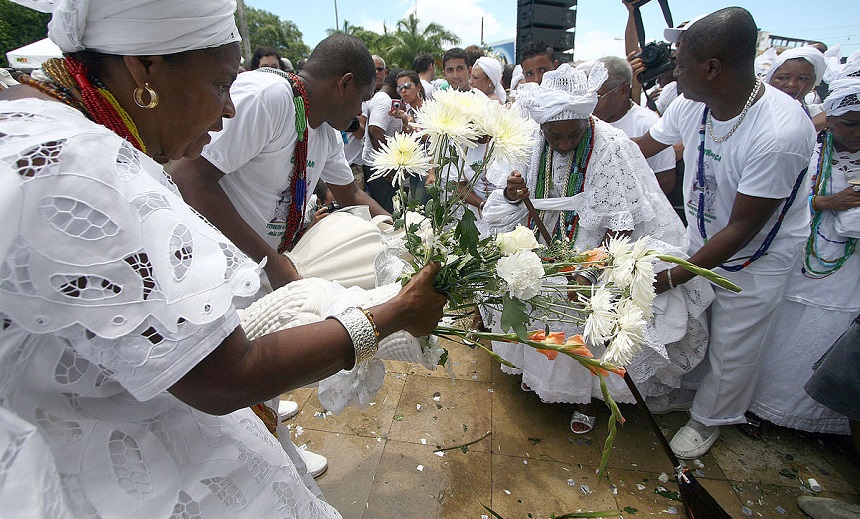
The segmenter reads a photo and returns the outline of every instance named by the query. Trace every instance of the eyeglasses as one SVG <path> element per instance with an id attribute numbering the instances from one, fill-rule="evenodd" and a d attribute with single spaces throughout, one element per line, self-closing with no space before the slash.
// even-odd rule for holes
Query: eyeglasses
<path id="1" fill-rule="evenodd" d="M 600 94 L 597 96 L 599 101 L 602 98 L 611 94 L 623 85 L 623 83 L 622 83 L 604 94 Z"/>
<path id="2" fill-rule="evenodd" d="M 408 82 L 403 84 L 396 87 L 396 91 L 401 91 L 406 90 L 411 88 L 415 85 L 413 83 Z"/>
<path id="3" fill-rule="evenodd" d="M 381 72 L 385 70 L 385 67 L 376 67 L 376 71 L 379 72 Z"/>

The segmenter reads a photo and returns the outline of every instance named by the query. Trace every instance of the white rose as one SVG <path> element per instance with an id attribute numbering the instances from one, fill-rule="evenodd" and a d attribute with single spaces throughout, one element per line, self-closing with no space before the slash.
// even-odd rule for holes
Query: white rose
<path id="1" fill-rule="evenodd" d="M 507 283 L 510 294 L 514 297 L 521 300 L 528 300 L 536 296 L 541 288 L 544 269 L 540 259 L 534 252 L 527 250 L 517 252 L 509 256 L 499 259 L 496 266 L 497 274 Z"/>
<path id="2" fill-rule="evenodd" d="M 506 233 L 501 233 L 496 236 L 496 242 L 502 254 L 508 256 L 520 251 L 530 251 L 540 247 L 532 230 L 519 224 L 514 230 Z"/>

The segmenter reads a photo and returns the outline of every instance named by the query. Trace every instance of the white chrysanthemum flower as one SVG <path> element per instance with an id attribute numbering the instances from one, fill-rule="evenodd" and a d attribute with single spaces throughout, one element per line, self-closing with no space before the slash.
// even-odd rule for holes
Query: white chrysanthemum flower
<path id="1" fill-rule="evenodd" d="M 513 231 L 496 234 L 495 241 L 499 248 L 500 252 L 504 255 L 511 255 L 519 251 L 529 250 L 533 250 L 541 246 L 537 241 L 532 230 L 527 227 L 518 224 Z"/>
<path id="2" fill-rule="evenodd" d="M 490 166 L 494 161 L 498 160 L 508 164 L 518 164 L 525 160 L 534 142 L 532 127 L 517 111 L 507 109 L 499 103 L 494 101 L 487 104 L 485 110 L 484 125 L 484 133 L 492 138 L 490 145 L 491 153 L 486 167 Z"/>
<path id="3" fill-rule="evenodd" d="M 431 159 L 425 153 L 423 147 L 418 139 L 410 135 L 402 133 L 397 133 L 392 137 L 388 137 L 385 143 L 381 144 L 381 149 L 371 152 L 371 159 L 375 172 L 368 180 L 374 180 L 393 172 L 392 186 L 398 181 L 404 181 L 407 176 L 414 176 L 425 177 L 433 165 Z"/>
<path id="4" fill-rule="evenodd" d="M 650 320 L 653 315 L 651 308 L 653 301 L 656 294 L 654 288 L 654 262 L 656 259 L 656 254 L 650 249 L 651 237 L 645 236 L 636 241 L 633 245 L 630 255 L 633 261 L 633 276 L 631 286 L 631 299 L 642 309 L 645 319 Z"/>
<path id="5" fill-rule="evenodd" d="M 480 136 L 468 113 L 460 108 L 452 91 L 440 91 L 438 98 L 436 93 L 432 101 L 425 101 L 416 116 L 416 126 L 422 129 L 414 135 L 419 138 L 425 135 L 429 136 L 429 144 L 432 157 L 448 156 L 448 146 L 454 146 L 457 154 L 461 157 L 465 155 L 465 150 L 476 146 L 476 141 Z M 472 95 L 468 97 L 477 97 Z"/>
<path id="6" fill-rule="evenodd" d="M 624 299 L 616 307 L 617 317 L 614 336 L 601 359 L 616 366 L 624 366 L 628 364 L 639 350 L 641 344 L 644 339 L 646 322 L 641 309 L 632 300 Z"/>
<path id="7" fill-rule="evenodd" d="M 615 324 L 616 316 L 614 312 L 614 306 L 612 302 L 613 296 L 611 292 L 602 286 L 599 286 L 592 294 L 590 298 L 580 294 L 580 299 L 586 301 L 586 310 L 588 313 L 584 328 L 584 337 L 589 344 L 601 344 L 611 336 L 613 328 Z"/>
<path id="8" fill-rule="evenodd" d="M 540 292 L 544 270 L 541 260 L 533 251 L 520 251 L 512 255 L 503 257 L 498 260 L 496 267 L 497 274 L 506 282 L 511 296 L 521 300 L 526 301 L 534 297 Z"/>
<path id="9" fill-rule="evenodd" d="M 632 284 L 635 265 L 635 261 L 633 257 L 629 237 L 623 236 L 610 238 L 607 247 L 611 260 L 611 267 L 608 271 L 604 273 L 603 281 L 610 281 L 623 290 L 627 288 Z"/>
<path id="10" fill-rule="evenodd" d="M 642 310 L 645 319 L 650 320 L 653 315 L 651 307 L 656 294 L 654 284 L 654 265 L 650 260 L 644 259 L 635 262 L 630 294 L 633 302 Z"/>

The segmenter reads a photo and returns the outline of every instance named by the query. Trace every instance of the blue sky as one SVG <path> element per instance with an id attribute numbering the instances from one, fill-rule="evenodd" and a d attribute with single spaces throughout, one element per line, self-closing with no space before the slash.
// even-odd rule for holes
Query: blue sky
<path id="1" fill-rule="evenodd" d="M 491 43 L 514 38 L 516 33 L 516 0 L 315 0 L 310 2 L 293 0 L 245 0 L 246 5 L 272 12 L 297 24 L 303 35 L 305 43 L 312 47 L 326 36 L 326 29 L 335 27 L 335 4 L 340 24 L 345 20 L 380 33 L 384 24 L 391 28 L 411 11 L 416 10 L 422 26 L 432 21 L 439 23 L 459 36 L 462 46 L 480 42 L 482 17 L 484 29 L 484 42 Z M 860 8 L 857 0 L 829 0 L 825 3 L 795 0 L 752 0 L 741 3 L 752 13 L 760 29 L 777 35 L 825 41 L 828 45 L 843 43 L 843 56 L 860 49 Z M 620 0 L 580 0 L 578 5 L 575 60 L 593 59 L 605 55 L 623 55 L 623 34 L 627 12 Z M 676 23 L 737 3 L 714 0 L 670 0 L 669 4 Z M 657 0 L 642 7 L 647 39 L 661 38 L 665 25 Z"/>

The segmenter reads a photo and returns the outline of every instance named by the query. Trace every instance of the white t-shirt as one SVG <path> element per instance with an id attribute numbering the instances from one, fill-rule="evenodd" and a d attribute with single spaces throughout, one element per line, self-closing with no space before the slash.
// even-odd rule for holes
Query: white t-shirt
<path id="1" fill-rule="evenodd" d="M 428 100 L 432 100 L 435 87 L 431 82 L 421 79 L 421 83 L 424 89 L 425 99 Z"/>
<path id="2" fill-rule="evenodd" d="M 236 117 L 224 120 L 224 130 L 212 134 L 212 142 L 204 148 L 202 156 L 225 174 L 220 184 L 242 218 L 265 239 L 273 248 L 277 248 L 286 229 L 286 221 L 292 198 L 289 188 L 293 170 L 292 161 L 297 138 L 295 123 L 295 108 L 292 88 L 284 78 L 272 73 L 253 71 L 241 74 L 231 87 L 231 95 L 236 108 Z M 309 199 L 319 179 L 334 185 L 346 185 L 354 182 L 354 176 L 344 157 L 343 141 L 340 133 L 324 122 L 319 128 L 309 128 L 305 201 Z"/>
<path id="3" fill-rule="evenodd" d="M 677 82 L 673 81 L 661 89 L 661 91 L 655 103 L 658 111 L 663 114 L 671 103 L 678 97 Z"/>
<path id="4" fill-rule="evenodd" d="M 631 103 L 631 107 L 625 115 L 620 119 L 609 124 L 621 130 L 630 138 L 637 138 L 643 135 L 659 120 L 659 116 L 652 111 L 641 106 Z M 674 169 L 676 164 L 674 149 L 670 147 L 651 157 L 646 160 L 649 166 L 654 173 L 662 172 L 670 169 Z"/>
<path id="5" fill-rule="evenodd" d="M 713 142 L 707 131 L 704 162 L 705 194 L 704 214 L 706 234 L 710 239 L 727 225 L 737 193 L 771 199 L 786 199 L 790 194 L 800 172 L 806 168 L 815 142 L 815 131 L 809 118 L 798 103 L 769 85 L 764 85 L 765 93 L 750 109 L 733 135 L 722 143 Z M 700 136 L 699 130 L 705 104 L 685 99 L 683 94 L 671 104 L 662 118 L 649 131 L 652 137 L 659 142 L 670 145 L 683 139 L 685 165 L 684 186 L 685 208 L 688 217 L 691 254 L 705 244 L 696 223 L 699 201 L 697 174 Z M 797 245 L 808 233 L 808 208 L 802 199 L 807 190 L 805 182 L 798 193 L 765 257 L 751 264 L 746 270 L 757 273 L 772 273 L 791 266 L 796 259 Z M 758 249 L 776 221 L 783 207 L 782 203 L 779 208 L 749 244 L 734 255 L 738 258 L 748 258 Z M 727 121 L 713 120 L 714 133 L 719 136 L 727 134 L 737 121 L 737 116 Z"/>
<path id="6" fill-rule="evenodd" d="M 365 165 L 371 165 L 371 160 L 370 155 L 373 149 L 369 132 L 370 126 L 376 126 L 383 129 L 385 137 L 392 136 L 403 127 L 401 120 L 389 115 L 392 99 L 386 92 L 378 91 L 371 99 L 368 103 L 368 115 L 364 143 L 363 160 Z"/>

